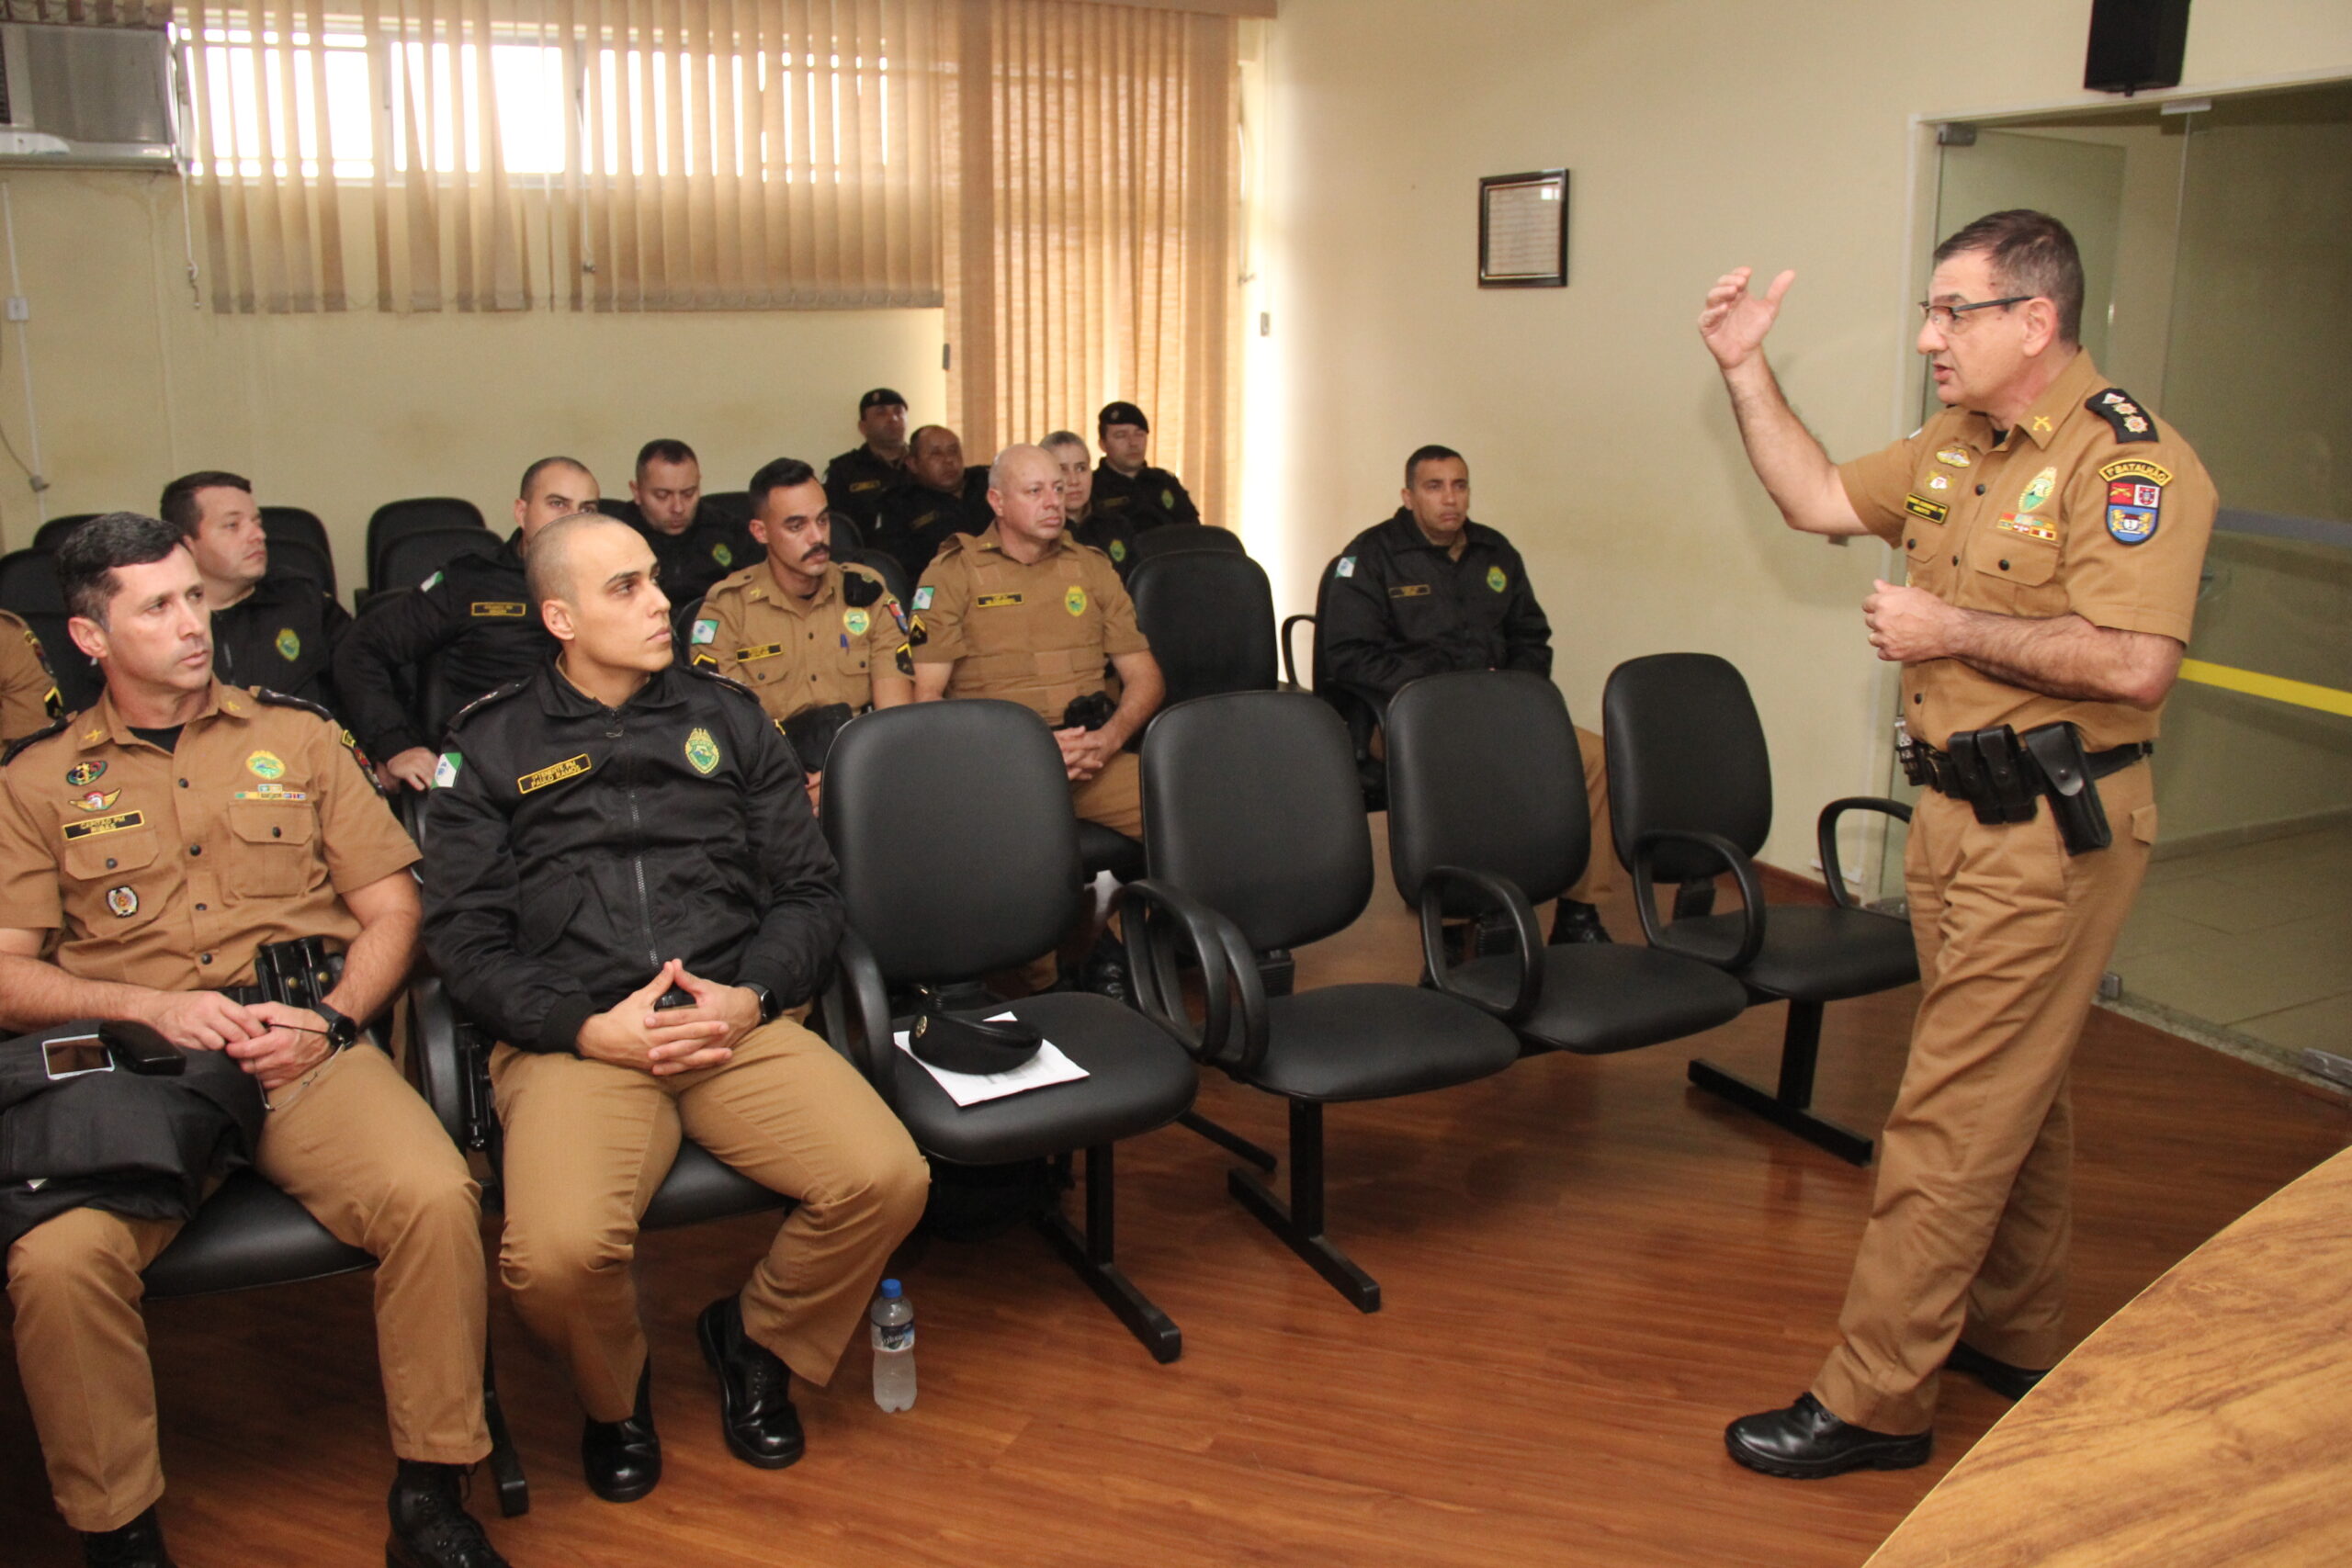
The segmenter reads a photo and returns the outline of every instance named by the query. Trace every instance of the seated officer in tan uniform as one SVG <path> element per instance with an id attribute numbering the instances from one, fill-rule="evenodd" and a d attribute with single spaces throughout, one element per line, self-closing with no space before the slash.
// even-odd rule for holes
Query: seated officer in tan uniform
<path id="1" fill-rule="evenodd" d="M 23 620 L 6 612 L 0 612 L 0 744 L 20 739 L 42 729 L 61 715 L 62 705 L 57 683 L 48 666 L 40 638 Z"/>
<path id="2" fill-rule="evenodd" d="M 862 1317 L 890 1252 L 922 1214 L 928 1168 L 902 1126 L 851 1064 L 796 1020 L 830 969 L 844 920 L 833 859 L 799 789 L 799 762 L 753 697 L 735 682 L 677 662 L 650 548 L 622 523 L 585 513 L 553 524 L 533 543 L 528 592 L 561 651 L 531 676 L 481 700 L 453 721 L 429 805 L 433 854 L 426 866 L 427 947 L 458 1002 L 498 1038 L 491 1066 L 504 1137 L 505 1227 L 500 1266 L 520 1316 L 567 1359 L 587 1416 L 581 1450 L 591 1489 L 614 1503 L 644 1497 L 662 1472 L 650 1396 L 650 1359 L 631 1270 L 639 1220 L 686 1135 L 745 1176 L 799 1200 L 747 1283 L 702 1312 L 696 1338 L 718 1379 L 724 1440 L 747 1464 L 779 1469 L 802 1457 L 804 1436 L 788 1392 L 791 1374 L 823 1387 Z"/>
<path id="3" fill-rule="evenodd" d="M 9 750 L 0 797 L 0 1026 L 24 1031 L 80 1019 L 137 1020 L 187 1051 L 226 1050 L 273 1100 L 255 1163 L 342 1241 L 377 1253 L 378 1340 L 398 1474 L 391 1495 L 390 1564 L 485 1568 L 503 1562 L 460 1505 L 459 1479 L 491 1448 L 482 1409 L 485 1295 L 477 1190 L 458 1149 L 385 1055 L 355 1031 L 387 1006 L 412 965 L 419 916 L 413 846 L 322 711 L 290 698 L 255 696 L 216 679 L 200 575 L 175 526 L 119 513 L 85 524 L 59 551 L 74 638 L 102 668 L 107 692 L 94 708 Z M 85 1537 L 91 1563 L 166 1562 L 153 1508 L 164 1488 L 138 1278 L 178 1228 L 83 1207 L 34 1227 L 6 1258 L 19 1367 L 61 1513 Z M 258 946 L 313 935 L 343 949 L 342 975 L 316 1013 L 261 999 L 250 991 Z"/>
<path id="4" fill-rule="evenodd" d="M 1760 1472 L 1799 1478 L 1918 1465 L 1929 1457 L 1941 1371 L 1956 1371 L 2016 1398 L 2064 1353 L 2072 1152 L 2070 1061 L 2114 943 L 2145 874 L 2157 830 L 2148 754 L 2186 647 L 2218 496 L 2199 457 L 2175 430 L 2100 375 L 2079 342 L 2085 281 L 2074 237 L 2055 218 L 2018 209 L 1973 221 L 1937 248 L 1917 344 L 1944 409 L 1903 441 L 1837 466 L 1788 407 L 1761 349 L 1792 272 L 1756 298 L 1744 267 L 1710 290 L 1698 326 L 1724 377 L 1751 465 L 1792 529 L 1831 536 L 1871 536 L 1902 552 L 1905 583 L 1877 582 L 1861 613 L 1876 657 L 1902 664 L 1897 744 L 1920 795 L 1905 840 L 1905 886 L 1923 985 L 1902 1083 L 1884 1129 L 1874 1199 L 1840 1317 L 1841 1342 L 1794 1405 L 1738 1418 L 1725 1431 L 1731 1457 Z"/>
<path id="5" fill-rule="evenodd" d="M 876 574 L 862 565 L 832 561 L 827 494 L 808 463 L 781 457 L 763 467 L 752 479 L 752 534 L 765 552 L 764 559 L 721 581 L 707 596 L 690 634 L 694 662 L 747 686 L 801 752 L 812 804 L 819 798 L 823 756 L 814 753 L 849 716 L 912 701 L 905 611 Z M 804 727 L 820 732 L 814 739 L 803 737 Z M 808 727 L 802 716 L 822 716 Z"/>

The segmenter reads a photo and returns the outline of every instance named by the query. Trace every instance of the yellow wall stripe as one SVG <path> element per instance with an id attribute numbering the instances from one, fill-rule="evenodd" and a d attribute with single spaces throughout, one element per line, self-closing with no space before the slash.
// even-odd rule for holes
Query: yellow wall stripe
<path id="1" fill-rule="evenodd" d="M 2184 658 L 2179 671 L 2181 678 L 2201 684 L 2230 690 L 2352 718 L 2352 693 L 2311 683 Z"/>

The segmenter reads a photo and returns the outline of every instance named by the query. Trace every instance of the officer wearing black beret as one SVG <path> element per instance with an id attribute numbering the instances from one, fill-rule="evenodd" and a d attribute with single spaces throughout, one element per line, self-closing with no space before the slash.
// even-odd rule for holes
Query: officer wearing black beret
<path id="1" fill-rule="evenodd" d="M 858 423 L 862 444 L 831 459 L 823 481 L 833 515 L 850 519 L 864 535 L 871 535 L 877 526 L 884 500 L 909 482 L 908 405 L 902 395 L 890 388 L 876 388 L 863 395 L 858 405 Z"/>
<path id="2" fill-rule="evenodd" d="M 1181 480 L 1171 472 L 1145 463 L 1149 426 L 1144 412 L 1133 402 L 1114 401 L 1104 406 L 1098 418 L 1098 435 L 1103 455 L 1094 479 L 1091 508 L 1098 516 L 1125 523 L 1137 534 L 1172 524 L 1200 525 L 1202 517 Z"/>

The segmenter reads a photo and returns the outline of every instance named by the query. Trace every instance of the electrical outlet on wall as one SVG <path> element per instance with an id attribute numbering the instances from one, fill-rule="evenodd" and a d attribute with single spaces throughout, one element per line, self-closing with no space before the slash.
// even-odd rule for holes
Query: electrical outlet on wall
<path id="1" fill-rule="evenodd" d="M 24 322 L 29 321 L 29 303 L 28 298 L 21 296 L 8 296 L 5 302 L 6 320 L 10 322 Z"/>

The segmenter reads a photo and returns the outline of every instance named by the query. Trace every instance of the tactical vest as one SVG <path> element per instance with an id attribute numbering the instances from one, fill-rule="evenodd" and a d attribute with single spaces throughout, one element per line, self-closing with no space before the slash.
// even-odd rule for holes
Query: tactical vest
<path id="1" fill-rule="evenodd" d="M 1057 726 L 1072 698 L 1105 690 L 1105 626 L 1098 593 L 1087 585 L 1081 551 L 1067 544 L 1035 565 L 1022 565 L 999 550 L 978 550 L 968 537 L 957 536 L 947 547 L 961 551 L 970 586 L 964 612 L 964 641 L 968 652 L 955 664 L 948 694 L 953 697 L 990 697 L 1023 703 Z"/>

